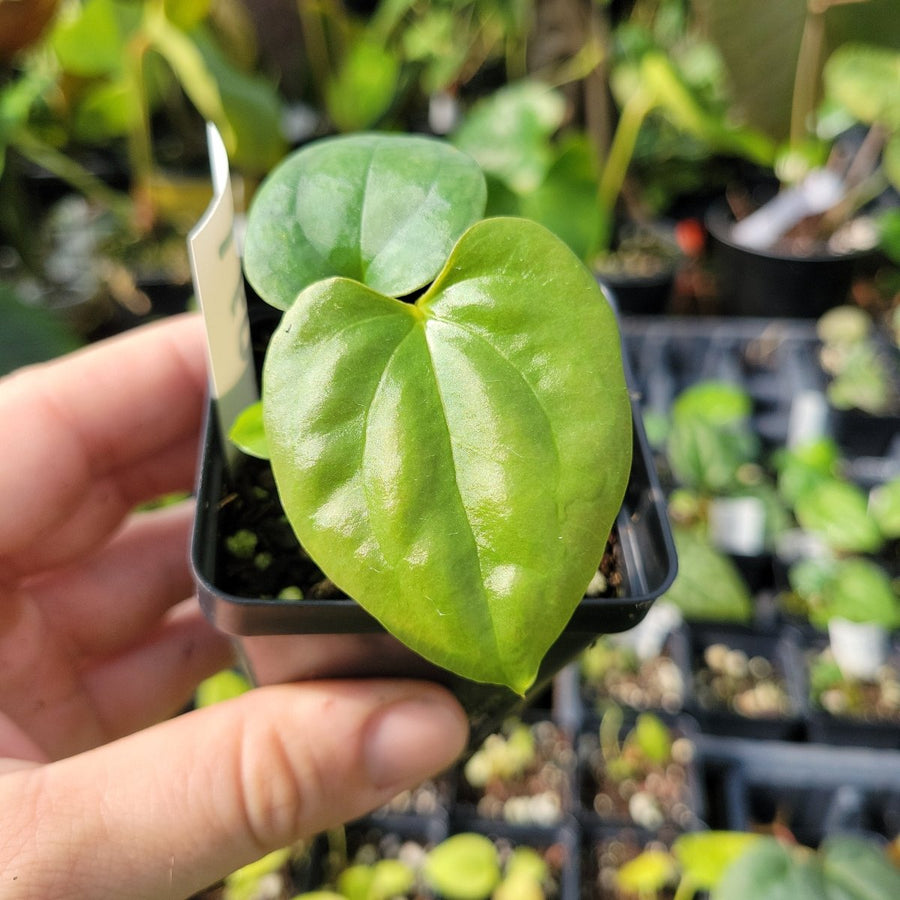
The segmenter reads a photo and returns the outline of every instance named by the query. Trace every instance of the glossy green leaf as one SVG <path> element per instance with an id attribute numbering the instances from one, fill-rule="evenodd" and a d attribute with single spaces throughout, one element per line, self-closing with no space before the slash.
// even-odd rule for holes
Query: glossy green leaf
<path id="1" fill-rule="evenodd" d="M 260 187 L 250 212 L 245 253 L 245 271 L 252 285 L 269 304 L 286 310 L 304 288 L 319 280 L 335 276 L 349 277 L 392 297 L 404 296 L 428 284 L 441 268 L 459 235 L 482 215 L 486 197 L 484 178 L 474 161 L 446 144 L 431 138 L 358 133 L 310 144 L 280 164 Z"/>
<path id="2" fill-rule="evenodd" d="M 501 872 L 497 849 L 489 838 L 476 833 L 461 833 L 453 836 L 440 843 L 429 854 L 424 865 L 424 876 L 429 885 L 447 900 L 486 900 L 500 880 Z"/>
<path id="3" fill-rule="evenodd" d="M 521 693 L 532 683 L 542 657 L 568 621 L 598 565 L 627 483 L 631 458 L 630 411 L 614 315 L 590 273 L 561 241 L 535 222 L 491 218 L 465 232 L 438 278 L 414 304 L 402 303 L 343 277 L 316 283 L 303 292 L 283 317 L 268 350 L 263 377 L 264 422 L 275 476 L 287 515 L 302 544 L 330 577 L 402 641 L 431 661 L 472 680 L 504 684 Z"/>

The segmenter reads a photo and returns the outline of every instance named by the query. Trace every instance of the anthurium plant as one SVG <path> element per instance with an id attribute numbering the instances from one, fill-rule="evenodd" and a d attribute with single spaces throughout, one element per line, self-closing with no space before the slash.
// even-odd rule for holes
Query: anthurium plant
<path id="1" fill-rule="evenodd" d="M 600 562 L 629 477 L 632 447 L 631 413 L 614 313 L 588 270 L 558 238 L 532 220 L 482 217 L 487 193 L 482 172 L 470 156 L 429 137 L 360 133 L 321 140 L 297 151 L 275 169 L 258 191 L 248 217 L 244 261 L 246 277 L 262 298 L 283 312 L 263 364 L 261 408 L 241 416 L 232 434 L 238 445 L 269 458 L 284 510 L 301 544 L 330 579 L 404 643 L 430 661 L 474 681 L 506 685 L 522 695 L 535 680 L 541 660 L 565 627 Z M 254 435 L 254 413 L 263 429 Z"/>

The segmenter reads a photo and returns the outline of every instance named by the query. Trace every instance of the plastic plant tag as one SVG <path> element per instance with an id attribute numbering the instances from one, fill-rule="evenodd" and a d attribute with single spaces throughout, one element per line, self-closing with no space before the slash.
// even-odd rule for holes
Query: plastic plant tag
<path id="1" fill-rule="evenodd" d="M 796 394 L 793 399 L 790 407 L 787 442 L 787 447 L 799 447 L 821 438 L 827 433 L 829 411 L 826 396 L 819 390 L 803 390 Z"/>
<path id="2" fill-rule="evenodd" d="M 240 259 L 235 239 L 235 216 L 227 154 L 223 140 L 215 126 L 207 123 L 207 134 L 213 191 L 213 198 L 204 215 L 188 236 L 188 248 L 195 292 L 205 321 L 212 393 L 215 398 L 220 432 L 229 458 L 233 459 L 238 450 L 225 438 L 239 413 L 259 398 L 251 353 L 249 324 Z"/>
<path id="3" fill-rule="evenodd" d="M 811 171 L 799 185 L 781 191 L 774 199 L 735 225 L 732 234 L 733 240 L 744 247 L 763 251 L 772 246 L 797 223 L 808 216 L 824 212 L 839 202 L 844 196 L 845 188 L 842 178 L 836 173 L 825 168 Z"/>
<path id="4" fill-rule="evenodd" d="M 887 629 L 878 624 L 854 622 L 840 617 L 832 617 L 828 623 L 829 640 L 834 657 L 843 674 L 848 678 L 875 679 L 879 669 L 885 664 L 889 651 L 889 635 Z"/>
<path id="5" fill-rule="evenodd" d="M 737 497 L 733 498 L 715 498 L 710 504 L 709 512 L 710 532 L 714 545 L 724 552 L 748 556 L 757 555 L 763 551 L 765 536 L 765 509 L 761 500 L 755 497 Z"/>

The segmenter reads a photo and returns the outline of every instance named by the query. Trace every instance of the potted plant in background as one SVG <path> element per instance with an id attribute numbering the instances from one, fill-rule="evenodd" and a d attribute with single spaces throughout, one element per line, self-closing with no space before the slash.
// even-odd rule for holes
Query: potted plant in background
<path id="1" fill-rule="evenodd" d="M 666 308 L 681 254 L 671 228 L 658 227 L 658 212 L 678 189 L 655 186 L 655 199 L 633 182 L 633 163 L 644 145 L 644 155 L 663 125 L 691 143 L 691 152 L 700 156 L 716 153 L 746 156 L 761 163 L 772 160 L 772 145 L 765 137 L 730 120 L 704 92 L 702 85 L 692 83 L 651 35 L 642 33 L 640 39 L 631 34 L 631 53 L 613 57 L 613 43 L 597 46 L 587 40 L 578 57 L 582 70 L 573 65 L 508 84 L 472 106 L 451 136 L 455 144 L 476 158 L 490 177 L 489 208 L 536 219 L 561 236 L 611 290 L 622 313 L 662 312 Z M 588 124 L 597 120 L 598 110 L 586 110 L 580 119 L 565 91 L 566 78 L 583 84 L 591 78 L 601 59 L 618 108 L 605 138 Z"/>
<path id="2" fill-rule="evenodd" d="M 316 142 L 289 158 L 264 182 L 249 215 L 244 263 L 251 286 L 283 313 L 263 353 L 262 402 L 241 416 L 232 435 L 239 445 L 269 459 L 281 504 L 300 543 L 345 599 L 234 598 L 216 578 L 229 551 L 207 533 L 231 491 L 220 460 L 202 474 L 194 560 L 206 609 L 224 629 L 244 633 L 389 631 L 416 655 L 379 637 L 320 661 L 314 675 L 408 670 L 426 671 L 471 693 L 476 724 L 483 727 L 539 686 L 604 628 L 619 630 L 637 622 L 671 575 L 666 546 L 657 547 L 642 598 L 600 598 L 593 615 L 572 617 L 600 563 L 635 467 L 633 426 L 615 317 L 591 275 L 563 243 L 535 222 L 510 218 L 480 219 L 486 194 L 483 177 L 474 161 L 442 142 L 422 137 L 362 133 Z M 249 562 L 265 568 L 272 561 L 253 548 Z M 247 640 L 248 656 L 254 657 L 261 644 Z M 273 662 L 254 659 L 258 674 Z"/>
<path id="3" fill-rule="evenodd" d="M 95 338 L 160 314 L 183 309 L 190 294 L 190 274 L 183 238 L 209 201 L 210 189 L 203 135 L 203 119 L 216 123 L 236 168 L 248 181 L 266 172 L 284 154 L 287 145 L 280 128 L 283 102 L 274 83 L 253 72 L 253 24 L 240 21 L 231 29 L 209 4 L 180 4 L 149 0 L 138 4 L 111 0 L 87 0 L 65 5 L 37 43 L 10 61 L 0 91 L 3 121 L 0 151 L 6 162 L 0 187 L 3 204 L 0 231 L 15 255 L 15 265 L 7 262 L 6 273 L 31 305 L 54 308 L 84 335 Z"/>
<path id="4" fill-rule="evenodd" d="M 726 204 L 711 209 L 706 222 L 711 233 L 722 311 L 731 314 L 813 317 L 845 301 L 854 275 L 876 265 L 878 198 L 886 208 L 892 204 L 889 186 L 897 187 L 897 128 L 900 121 L 895 90 L 898 70 L 896 19 L 892 5 L 881 0 L 808 2 L 804 0 L 784 4 L 776 16 L 749 3 L 718 4 L 697 0 L 698 14 L 724 58 L 743 112 L 783 144 L 771 169 L 759 171 L 755 183 L 733 184 Z M 766 80 L 757 76 L 765 64 Z"/>

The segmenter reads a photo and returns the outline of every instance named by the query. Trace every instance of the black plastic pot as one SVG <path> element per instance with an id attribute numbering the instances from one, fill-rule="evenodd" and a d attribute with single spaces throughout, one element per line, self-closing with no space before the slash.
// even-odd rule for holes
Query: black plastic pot
<path id="1" fill-rule="evenodd" d="M 668 311 L 675 284 L 675 266 L 656 275 L 636 276 L 609 274 L 598 274 L 598 280 L 604 288 L 620 314 L 641 316 L 648 315 L 661 315 Z"/>
<path id="2" fill-rule="evenodd" d="M 785 629 L 779 633 L 762 633 L 746 627 L 695 623 L 688 626 L 691 665 L 690 686 L 686 708 L 698 721 L 701 732 L 715 735 L 766 740 L 793 741 L 805 738 L 805 720 L 806 708 L 799 651 L 798 639 L 791 630 Z M 724 703 L 713 704 L 697 693 L 698 672 L 706 666 L 703 661 L 706 650 L 713 645 L 723 645 L 730 650 L 743 652 L 748 658 L 761 657 L 768 660 L 785 694 L 788 708 L 783 714 L 744 714 Z"/>
<path id="3" fill-rule="evenodd" d="M 208 618 L 222 631 L 237 636 L 251 677 L 259 684 L 319 677 L 402 676 L 431 678 L 450 687 L 469 713 L 472 747 L 545 691 L 555 675 L 599 634 L 625 631 L 642 620 L 654 599 L 666 590 L 674 578 L 677 563 L 666 511 L 638 410 L 634 408 L 632 471 L 622 507 L 614 525 L 615 564 L 622 583 L 615 597 L 584 598 L 562 634 L 547 653 L 535 684 L 524 699 L 507 688 L 472 682 L 426 662 L 383 630 L 383 626 L 352 599 L 306 599 L 301 601 L 230 595 L 219 585 L 224 537 L 220 528 L 220 504 L 231 488 L 212 400 L 208 412 L 197 487 L 197 507 L 191 555 L 201 605 Z"/>
<path id="4" fill-rule="evenodd" d="M 822 251 L 799 257 L 776 251 L 760 251 L 741 246 L 733 241 L 731 232 L 734 220 L 724 206 L 713 206 L 707 215 L 706 225 L 711 238 L 711 254 L 717 279 L 720 312 L 727 315 L 769 317 L 816 318 L 829 309 L 845 302 L 853 280 L 862 265 L 877 257 L 874 251 L 859 251 L 838 255 Z"/>
<path id="5" fill-rule="evenodd" d="M 685 779 L 679 783 L 673 774 L 675 767 L 671 762 L 660 768 L 671 781 L 667 786 L 660 781 L 658 772 L 646 779 L 639 775 L 630 775 L 616 784 L 616 796 L 611 796 L 607 789 L 606 765 L 599 739 L 599 719 L 589 719 L 578 739 L 578 769 L 579 817 L 586 828 L 595 830 L 603 827 L 622 826 L 648 830 L 673 829 L 677 832 L 702 829 L 706 814 L 696 747 L 696 724 L 687 716 L 671 717 L 656 713 L 669 728 L 672 741 L 681 739 L 689 742 L 692 748 L 690 758 L 678 761 Z M 628 799 L 636 793 L 642 793 L 652 800 L 652 806 L 645 811 L 649 821 L 637 821 L 632 815 Z M 620 743 L 624 741 L 636 722 L 636 715 L 628 715 L 620 732 Z M 671 787 L 677 787 L 677 794 L 668 793 Z"/>
<path id="6" fill-rule="evenodd" d="M 702 752 L 709 767 L 719 767 L 723 780 L 720 810 L 723 818 L 713 822 L 713 826 L 743 831 L 764 829 L 776 821 L 788 828 L 800 843 L 814 848 L 828 835 L 844 832 L 875 834 L 892 840 L 900 829 L 900 754 L 872 749 L 839 748 L 808 744 L 720 739 L 704 740 Z"/>
<path id="7" fill-rule="evenodd" d="M 878 718 L 877 710 L 870 710 L 868 715 L 834 714 L 823 708 L 810 693 L 808 730 L 809 740 L 831 745 L 900 750 L 900 714 L 891 718 Z M 808 681 L 810 664 L 818 654 L 828 646 L 828 640 L 825 635 L 810 638 L 805 649 L 806 675 Z M 895 634 L 887 664 L 895 671 L 900 671 L 900 640 Z M 865 686 L 860 683 L 857 688 L 862 691 Z"/>

